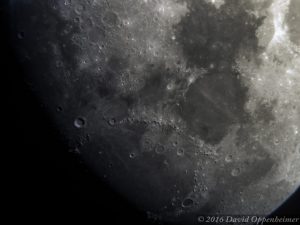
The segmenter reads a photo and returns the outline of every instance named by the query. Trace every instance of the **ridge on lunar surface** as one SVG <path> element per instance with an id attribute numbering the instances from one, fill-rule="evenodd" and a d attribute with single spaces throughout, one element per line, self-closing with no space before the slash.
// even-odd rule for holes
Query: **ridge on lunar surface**
<path id="1" fill-rule="evenodd" d="M 77 149 L 83 161 L 114 188 L 138 207 L 164 221 L 196 225 L 199 214 L 222 214 L 237 215 L 250 214 L 267 215 L 275 209 L 300 185 L 300 154 L 299 150 L 300 134 L 300 19 L 299 15 L 300 1 L 294 0 L 134 0 L 69 0 L 59 1 L 50 0 L 46 1 L 10 1 L 13 21 L 12 32 L 20 59 L 30 73 L 28 79 L 34 83 L 34 90 L 46 106 L 53 120 L 69 144 L 70 148 Z"/>

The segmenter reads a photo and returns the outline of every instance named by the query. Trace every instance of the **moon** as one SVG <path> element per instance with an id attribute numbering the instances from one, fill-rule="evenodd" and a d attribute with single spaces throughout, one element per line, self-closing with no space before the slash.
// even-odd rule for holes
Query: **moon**
<path id="1" fill-rule="evenodd" d="M 79 155 L 83 162 L 114 189 L 150 216 L 165 222 L 187 224 L 198 224 L 200 215 L 268 215 L 300 186 L 300 14 L 300 1 L 291 0 L 113 0 L 15 1 L 10 0 L 12 38 L 18 57 L 28 74 L 26 79 L 32 83 L 33 90 L 44 105 L 49 115 L 72 151 Z"/>

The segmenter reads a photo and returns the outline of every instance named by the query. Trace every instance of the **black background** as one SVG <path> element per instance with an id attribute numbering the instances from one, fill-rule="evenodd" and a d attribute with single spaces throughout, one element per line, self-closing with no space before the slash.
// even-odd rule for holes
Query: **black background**
<path id="1" fill-rule="evenodd" d="M 52 126 L 43 110 L 43 105 L 38 102 L 35 96 L 30 90 L 30 84 L 25 82 L 24 73 L 19 65 L 13 52 L 13 46 L 10 42 L 8 24 L 9 26 L 8 14 L 4 4 L 8 1 L 0 2 L 1 18 L 1 88 L 4 92 L 1 110 L 6 114 L 2 117 L 2 135 L 3 141 L 1 147 L 3 165 L 5 165 L 4 173 L 8 180 L 3 184 L 8 189 L 4 192 L 7 214 L 11 221 L 15 220 L 37 222 L 43 224 L 50 221 L 59 222 L 83 221 L 84 224 L 92 224 L 87 221 L 93 221 L 93 224 L 151 224 L 155 223 L 146 219 L 146 215 L 140 212 L 113 191 L 89 171 L 84 165 L 79 162 L 75 155 L 69 153 L 65 145 L 58 135 L 57 131 Z M 295 216 L 300 215 L 299 199 L 300 189 L 280 207 L 273 215 Z"/>
<path id="2" fill-rule="evenodd" d="M 146 218 L 146 214 L 140 212 L 90 172 L 78 159 L 75 154 L 71 154 L 44 112 L 43 106 L 31 90 L 31 84 L 26 82 L 26 75 L 20 66 L 14 53 L 9 32 L 9 13 L 5 4 L 9 1 L 1 1 L 0 11 L 1 15 L 1 71 L 3 98 L 1 110 L 5 114 L 2 118 L 5 125 L 1 130 L 4 134 L 1 149 L 2 153 L 6 153 L 2 159 L 5 165 L 4 173 L 7 178 L 5 195 L 6 201 L 5 209 L 8 209 L 7 216 L 12 220 L 28 221 L 42 223 L 52 221 L 57 223 L 65 221 L 72 222 L 82 221 L 85 225 L 91 221 L 96 224 L 154 224 Z"/>

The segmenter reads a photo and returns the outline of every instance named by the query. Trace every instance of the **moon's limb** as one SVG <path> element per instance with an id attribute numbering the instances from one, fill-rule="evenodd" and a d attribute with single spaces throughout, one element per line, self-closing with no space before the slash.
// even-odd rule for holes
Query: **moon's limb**
<path id="1" fill-rule="evenodd" d="M 113 1 L 90 0 L 84 1 L 30 1 L 14 2 L 14 34 L 20 55 L 33 74 L 29 79 L 35 83 L 35 88 L 47 106 L 55 122 L 74 148 L 82 153 L 82 157 L 100 176 L 104 176 L 115 188 L 144 209 L 153 212 L 163 219 L 190 224 L 197 223 L 197 216 L 205 213 L 218 214 L 269 214 L 300 184 L 299 144 L 300 108 L 300 77 L 299 32 L 295 28 L 300 22 L 291 19 L 297 1 L 257 1 L 217 1 L 133 0 Z M 55 113 L 58 106 L 62 108 L 63 112 Z"/>

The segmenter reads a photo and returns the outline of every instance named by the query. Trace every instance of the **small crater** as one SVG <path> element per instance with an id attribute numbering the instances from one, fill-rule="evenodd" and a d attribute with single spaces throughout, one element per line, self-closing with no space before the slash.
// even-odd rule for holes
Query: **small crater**
<path id="1" fill-rule="evenodd" d="M 81 23 L 81 18 L 79 17 L 75 17 L 74 20 L 74 22 L 78 24 Z"/>
<path id="2" fill-rule="evenodd" d="M 60 106 L 59 105 L 56 109 L 57 112 L 62 112 L 63 110 L 64 109 Z"/>
<path id="3" fill-rule="evenodd" d="M 111 118 L 108 120 L 108 124 L 111 126 L 115 126 L 116 124 L 116 120 L 113 118 Z"/>
<path id="4" fill-rule="evenodd" d="M 82 15 L 82 11 L 83 12 L 85 8 L 84 5 L 78 4 L 76 4 L 75 10 L 74 10 L 76 14 L 80 15 L 81 13 Z"/>
<path id="5" fill-rule="evenodd" d="M 187 198 L 183 200 L 182 205 L 183 208 L 189 208 L 193 206 L 194 204 L 194 200 L 190 198 Z"/>
<path id="6" fill-rule="evenodd" d="M 74 122 L 74 126 L 77 128 L 83 128 L 86 124 L 86 119 L 82 117 L 77 117 L 79 118 L 76 118 Z"/>
<path id="7" fill-rule="evenodd" d="M 134 153 L 130 153 L 129 156 L 132 160 L 133 159 L 136 157 L 136 154 Z"/>
<path id="8" fill-rule="evenodd" d="M 26 34 L 22 31 L 17 34 L 17 38 L 21 40 L 24 39 L 25 35 Z"/>
<path id="9" fill-rule="evenodd" d="M 156 153 L 161 154 L 165 152 L 165 147 L 163 145 L 159 144 L 157 145 L 156 145 L 155 149 Z"/>
<path id="10" fill-rule="evenodd" d="M 109 11 L 105 12 L 105 13 L 102 19 L 103 23 L 109 26 L 114 26 L 118 24 L 118 17 L 117 13 L 116 13 L 112 11 Z"/>
<path id="11" fill-rule="evenodd" d="M 179 148 L 178 150 L 177 148 L 177 155 L 181 157 L 184 156 L 185 151 L 184 150 L 183 148 Z"/>
<path id="12" fill-rule="evenodd" d="M 225 162 L 229 163 L 232 162 L 233 158 L 233 156 L 231 155 L 227 155 L 225 158 Z"/>
<path id="13" fill-rule="evenodd" d="M 233 177 L 237 177 L 240 173 L 240 169 L 236 168 L 234 168 L 233 170 L 232 168 L 231 174 Z"/>
<path id="14" fill-rule="evenodd" d="M 151 140 L 147 138 L 143 141 L 143 146 L 142 150 L 145 152 L 149 152 L 153 150 L 153 144 Z"/>

